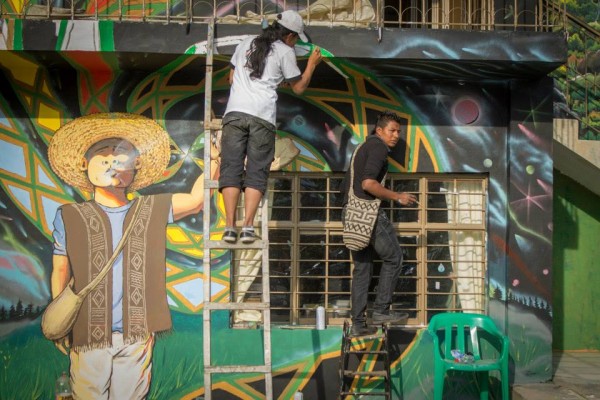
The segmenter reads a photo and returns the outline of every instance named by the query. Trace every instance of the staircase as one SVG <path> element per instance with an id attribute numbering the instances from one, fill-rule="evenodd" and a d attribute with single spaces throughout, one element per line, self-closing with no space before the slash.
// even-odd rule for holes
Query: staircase
<path id="1" fill-rule="evenodd" d="M 600 33 L 591 26 L 579 18 L 567 12 L 566 17 L 566 29 L 569 52 L 567 64 L 555 72 L 556 86 L 559 91 L 555 111 L 561 116 L 578 118 L 581 122 L 581 127 L 579 135 L 580 139 L 593 140 L 600 140 Z"/>
<path id="2" fill-rule="evenodd" d="M 569 55 L 567 63 L 552 74 L 555 80 L 554 127 L 554 167 L 570 178 L 578 182 L 600 196 L 600 182 L 597 178 L 600 167 L 600 33 L 581 19 L 567 12 L 566 17 L 566 30 L 568 37 Z"/>

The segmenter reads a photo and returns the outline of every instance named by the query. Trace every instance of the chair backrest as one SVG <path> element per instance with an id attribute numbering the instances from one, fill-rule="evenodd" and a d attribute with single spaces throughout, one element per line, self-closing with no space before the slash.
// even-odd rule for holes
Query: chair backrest
<path id="1" fill-rule="evenodd" d="M 493 337 L 498 338 L 500 345 L 503 335 L 499 330 L 491 318 L 483 314 L 463 313 L 443 313 L 434 315 L 429 324 L 428 330 L 434 339 L 437 349 L 436 353 L 445 359 L 452 359 L 451 350 L 457 349 L 464 353 L 471 352 L 475 360 L 480 360 L 482 357 L 480 346 L 480 336 L 484 332 Z M 439 334 L 441 330 L 443 333 L 441 338 L 443 347 L 440 346 L 439 339 Z"/>

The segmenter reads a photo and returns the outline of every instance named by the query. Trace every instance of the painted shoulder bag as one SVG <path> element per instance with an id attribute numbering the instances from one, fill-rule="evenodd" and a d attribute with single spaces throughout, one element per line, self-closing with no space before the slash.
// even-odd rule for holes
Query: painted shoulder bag
<path id="1" fill-rule="evenodd" d="M 350 164 L 351 171 L 350 178 L 350 185 L 348 195 L 348 201 L 344 209 L 343 242 L 348 249 L 356 251 L 366 248 L 370 242 L 377 217 L 381 201 L 380 199 L 368 200 L 358 198 L 354 193 L 353 187 L 354 179 L 354 160 L 355 156 L 362 145 L 361 143 L 354 152 Z M 384 176 L 383 181 L 386 181 Z"/>

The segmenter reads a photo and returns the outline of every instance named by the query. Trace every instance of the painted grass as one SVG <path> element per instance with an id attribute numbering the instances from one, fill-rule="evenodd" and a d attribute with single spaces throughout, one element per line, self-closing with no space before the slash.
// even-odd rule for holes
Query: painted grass
<path id="1" fill-rule="evenodd" d="M 52 343 L 42 336 L 38 319 L 0 339 L 0 400 L 53 399 L 54 382 L 62 372 L 68 370 L 68 358 L 57 350 Z M 153 380 L 148 399 L 155 400 L 180 399 L 203 388 L 202 331 L 202 316 L 192 316 L 173 313 L 175 332 L 159 337 L 154 350 Z M 522 310 L 518 313 L 511 310 L 512 319 L 508 330 L 511 341 L 511 369 L 518 365 L 520 372 L 515 378 L 521 383 L 529 375 L 530 379 L 537 378 L 551 370 L 551 354 L 544 324 L 534 316 Z M 309 370 L 317 360 L 315 352 L 328 353 L 339 350 L 340 330 L 329 329 L 322 332 L 274 330 L 273 335 L 273 360 L 275 369 L 282 370 L 295 365 L 310 376 Z M 422 331 L 410 350 L 392 371 L 394 398 L 400 398 L 401 392 L 405 399 L 417 400 L 432 399 L 433 377 L 432 340 Z M 214 312 L 213 327 L 219 334 L 213 336 L 213 353 L 218 364 L 227 365 L 232 360 L 240 361 L 240 354 L 244 360 L 260 363 L 257 359 L 262 352 L 262 345 L 253 341 L 260 338 L 260 331 L 248 332 L 237 332 L 226 329 L 228 316 Z M 451 378 L 446 380 L 445 398 L 467 400 L 479 398 L 476 380 L 455 373 Z M 493 374 L 490 388 L 492 394 L 491 399 L 500 399 L 500 384 L 498 376 Z M 230 375 L 227 380 L 231 382 L 235 377 Z"/>
<path id="2" fill-rule="evenodd" d="M 0 340 L 0 400 L 45 400 L 54 398 L 54 383 L 63 371 L 68 371 L 69 365 L 68 357 L 57 350 L 53 343 L 44 338 L 41 332 L 38 319 Z M 181 323 L 182 331 L 160 337 L 155 345 L 154 360 L 152 375 L 153 380 L 148 398 L 160 400 L 180 399 L 194 388 L 202 387 L 203 381 L 201 357 L 202 351 L 201 317 L 193 318 L 174 315 L 174 320 Z M 155 367 L 168 364 L 169 369 Z M 190 352 L 190 346 L 195 350 Z"/>
<path id="3" fill-rule="evenodd" d="M 68 370 L 68 359 L 54 347 L 54 344 L 43 337 L 39 327 L 39 321 L 32 321 L 29 325 L 19 330 L 18 334 L 14 334 L 6 338 L 2 338 L 0 342 L 0 399 L 6 400 L 49 399 L 54 398 L 54 385 L 61 372 Z"/>

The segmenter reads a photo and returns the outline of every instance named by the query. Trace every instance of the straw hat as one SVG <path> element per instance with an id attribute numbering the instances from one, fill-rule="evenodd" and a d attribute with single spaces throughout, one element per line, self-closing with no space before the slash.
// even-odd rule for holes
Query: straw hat
<path id="1" fill-rule="evenodd" d="M 56 131 L 50 142 L 48 153 L 50 164 L 55 173 L 68 184 L 87 191 L 92 192 L 94 188 L 88 179 L 86 171 L 81 171 L 81 161 L 88 149 L 97 142 L 110 138 L 119 138 L 127 140 L 138 150 L 140 159 L 140 166 L 128 191 L 132 192 L 148 186 L 157 181 L 162 175 L 168 165 L 170 157 L 170 146 L 169 135 L 158 123 L 141 115 L 125 113 L 100 113 L 80 117 L 67 123 Z"/>

